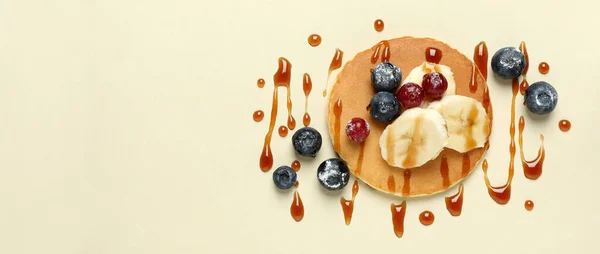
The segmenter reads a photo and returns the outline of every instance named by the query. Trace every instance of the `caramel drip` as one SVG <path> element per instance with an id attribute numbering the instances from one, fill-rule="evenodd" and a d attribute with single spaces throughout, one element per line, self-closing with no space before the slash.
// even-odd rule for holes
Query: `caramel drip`
<path id="1" fill-rule="evenodd" d="M 257 85 L 259 88 L 263 88 L 266 82 L 265 81 L 263 78 L 259 78 L 257 81 Z"/>
<path id="2" fill-rule="evenodd" d="M 360 148 L 358 157 L 357 166 L 355 173 L 356 175 L 360 175 L 362 168 L 363 164 L 364 152 L 366 140 L 360 144 Z"/>
<path id="3" fill-rule="evenodd" d="M 298 172 L 299 171 L 301 167 L 301 164 L 298 160 L 294 160 L 291 165 L 291 167 L 294 171 Z"/>
<path id="4" fill-rule="evenodd" d="M 446 208 L 452 216 L 457 216 L 461 215 L 462 212 L 463 200 L 464 187 L 462 183 L 459 186 L 458 193 L 449 197 L 445 197 Z"/>
<path id="5" fill-rule="evenodd" d="M 533 210 L 534 206 L 534 202 L 530 200 L 526 200 L 524 205 L 526 210 L 530 211 Z"/>
<path id="6" fill-rule="evenodd" d="M 410 186 L 411 170 L 409 169 L 405 169 L 403 173 L 403 182 L 402 195 L 404 196 L 408 196 L 410 193 Z"/>
<path id="7" fill-rule="evenodd" d="M 428 47 L 427 49 L 426 47 L 425 55 L 426 61 L 435 64 L 439 64 L 439 63 L 441 60 L 443 55 L 441 50 L 438 49 L 433 47 Z"/>
<path id="8" fill-rule="evenodd" d="M 538 67 L 538 71 L 542 74 L 547 74 L 549 72 L 550 68 L 550 66 L 545 62 L 541 62 Z"/>
<path id="9" fill-rule="evenodd" d="M 449 168 L 447 159 L 446 155 L 443 155 L 442 158 L 440 166 L 440 171 L 442 178 L 443 189 L 444 188 L 448 188 L 450 185 L 449 172 Z"/>
<path id="10" fill-rule="evenodd" d="M 277 115 L 278 98 L 277 87 L 284 86 L 288 91 L 288 110 L 289 108 L 288 125 L 289 123 L 289 118 L 293 119 L 291 116 L 291 104 L 289 88 L 290 88 L 290 82 L 291 70 L 292 66 L 290 62 L 285 58 L 281 57 L 278 62 L 278 69 L 273 77 L 274 82 L 274 86 L 272 104 L 270 120 L 269 129 L 265 137 L 263 148 L 261 153 L 259 165 L 262 171 L 265 172 L 269 171 L 272 167 L 273 163 L 273 156 L 270 145 Z"/>
<path id="11" fill-rule="evenodd" d="M 529 67 L 529 58 L 527 49 L 526 44 L 523 40 L 520 44 L 519 49 L 524 55 L 525 61 L 525 66 L 521 74 L 525 80 Z"/>
<path id="12" fill-rule="evenodd" d="M 510 160 L 508 172 L 508 178 L 506 184 L 498 187 L 491 186 L 490 180 L 487 175 L 487 171 L 488 165 L 487 160 L 484 160 L 482 167 L 484 174 L 484 178 L 490 197 L 499 204 L 506 204 L 510 200 L 511 192 L 511 185 L 512 179 L 514 175 L 514 159 L 516 151 L 515 138 L 515 102 L 517 94 L 518 94 L 519 86 L 518 78 L 514 78 L 512 82 L 512 94 L 511 111 L 511 115 L 510 134 L 511 140 L 509 148 L 510 154 Z"/>
<path id="13" fill-rule="evenodd" d="M 477 68 L 480 72 L 486 81 L 487 81 L 488 76 L 487 74 L 488 70 L 487 65 L 488 67 L 488 51 L 486 43 L 482 41 L 475 47 L 474 54 L 474 62 Z"/>
<path id="14" fill-rule="evenodd" d="M 396 185 L 394 176 L 391 173 L 388 178 L 387 185 L 389 193 L 390 192 L 395 192 L 396 190 Z"/>
<path id="15" fill-rule="evenodd" d="M 302 220 L 304 216 L 304 207 L 298 191 L 295 191 L 293 201 L 290 208 L 290 212 L 293 219 L 298 222 Z"/>
<path id="16" fill-rule="evenodd" d="M 422 121 L 422 117 L 418 117 L 415 121 L 415 127 L 413 135 L 409 144 L 405 160 L 402 163 L 403 168 L 413 168 L 416 164 L 416 159 L 418 155 L 418 151 L 417 148 L 423 141 L 422 133 L 421 129 Z M 389 138 L 388 141 L 388 150 L 390 146 Z M 387 162 L 393 165 L 390 161 Z M 387 158 L 389 159 L 389 153 Z M 390 131 L 391 133 L 391 128 Z"/>
<path id="17" fill-rule="evenodd" d="M 535 180 L 539 178 L 542 174 L 543 164 L 545 157 L 544 140 L 544 136 L 540 135 L 541 144 L 539 148 L 537 156 L 534 160 L 528 161 L 525 158 L 523 147 L 523 132 L 525 125 L 524 117 L 522 115 L 519 120 L 519 141 L 520 155 L 525 177 L 531 180 Z"/>
<path id="18" fill-rule="evenodd" d="M 374 23 L 374 27 L 377 32 L 379 32 L 383 31 L 384 27 L 384 22 L 380 19 L 376 19 Z"/>
<path id="19" fill-rule="evenodd" d="M 397 237 L 400 238 L 403 236 L 404 230 L 404 221 L 406 210 L 406 202 L 404 201 L 399 205 L 394 205 L 392 202 L 391 206 L 392 220 L 394 232 Z"/>
<path id="20" fill-rule="evenodd" d="M 303 122 L 304 126 L 309 126 L 311 121 L 310 114 L 309 116 L 308 109 L 308 98 L 310 93 L 312 89 L 312 81 L 310 76 L 308 73 L 304 73 L 303 78 L 303 91 L 305 95 L 305 112 L 303 116 Z"/>
<path id="21" fill-rule="evenodd" d="M 322 40 L 321 36 L 318 34 L 311 34 L 308 38 L 307 40 L 310 46 L 315 47 L 321 44 Z"/>
<path id="22" fill-rule="evenodd" d="M 461 177 L 463 177 L 463 178 L 468 175 L 471 169 L 470 162 L 470 157 L 468 153 L 464 153 L 463 155 L 462 168 Z"/>
<path id="23" fill-rule="evenodd" d="M 335 115 L 334 122 L 334 128 L 333 139 L 334 137 L 333 143 L 335 151 L 340 152 L 341 147 L 340 143 L 341 135 L 340 131 L 341 127 L 341 119 L 342 109 L 343 107 L 341 98 L 339 98 L 334 106 L 334 117 Z"/>
<path id="24" fill-rule="evenodd" d="M 331 61 L 328 72 L 325 88 L 323 91 L 323 96 L 324 98 L 327 94 L 328 85 L 329 81 L 332 71 L 333 71 L 340 68 L 342 64 L 344 52 L 339 49 L 336 49 L 335 53 Z"/>
<path id="25" fill-rule="evenodd" d="M 253 119 L 255 122 L 259 122 L 263 120 L 264 116 L 264 112 L 262 110 L 258 110 L 253 113 Z"/>
<path id="26" fill-rule="evenodd" d="M 471 150 L 477 146 L 477 144 L 473 137 L 473 125 L 475 124 L 475 120 L 476 120 L 479 113 L 478 109 L 475 104 L 470 108 L 469 114 L 467 120 L 467 124 L 465 134 L 465 146 L 467 150 Z"/>
<path id="27" fill-rule="evenodd" d="M 520 94 L 523 95 L 524 95 L 526 90 L 528 89 L 529 85 L 528 81 L 525 79 L 524 78 L 520 84 Z"/>
<path id="28" fill-rule="evenodd" d="M 486 87 L 484 89 L 484 95 L 482 103 L 482 105 L 486 111 L 486 112 L 489 116 L 489 112 L 491 104 L 491 103 L 490 99 L 488 86 L 486 84 Z"/>
<path id="29" fill-rule="evenodd" d="M 383 40 L 371 48 L 373 52 L 371 56 L 371 64 L 375 64 L 380 56 L 381 54 L 381 62 L 389 62 L 389 60 L 391 56 L 389 43 L 387 40 Z"/>
<path id="30" fill-rule="evenodd" d="M 306 112 L 303 116 L 303 122 L 304 126 L 309 126 L 311 122 L 311 118 L 309 114 Z"/>
<path id="31" fill-rule="evenodd" d="M 524 41 L 520 43 L 519 50 L 524 54 L 525 60 L 525 66 L 523 70 L 521 76 L 522 74 L 523 79 L 520 85 L 520 91 L 521 95 L 525 95 L 524 94 L 527 89 L 529 85 L 526 78 L 526 75 L 528 71 L 529 67 L 529 59 L 527 50 L 525 42 Z"/>
<path id="32" fill-rule="evenodd" d="M 288 129 L 287 127 L 282 125 L 282 126 L 279 127 L 278 132 L 281 138 L 282 137 L 286 137 L 288 133 Z"/>
<path id="33" fill-rule="evenodd" d="M 564 120 L 564 119 L 560 121 L 559 122 L 559 128 L 562 132 L 566 132 L 570 130 L 571 126 L 571 122 L 568 120 Z"/>
<path id="34" fill-rule="evenodd" d="M 433 213 L 429 211 L 423 211 L 419 216 L 419 221 L 420 221 L 422 225 L 428 226 L 434 223 L 435 217 Z"/>
<path id="35" fill-rule="evenodd" d="M 475 93 L 478 89 L 477 74 L 478 69 L 481 74 L 487 82 L 487 74 L 488 52 L 486 43 L 482 41 L 475 47 L 474 52 L 473 59 L 474 63 L 472 68 L 472 72 L 471 81 L 469 87 L 471 93 Z"/>
<path id="36" fill-rule="evenodd" d="M 351 200 L 348 200 L 342 197 L 340 199 L 340 204 L 341 204 L 344 215 L 345 223 L 347 225 L 349 225 L 351 221 L 353 212 L 355 198 L 357 194 L 359 189 L 357 180 L 355 180 L 352 189 L 352 196 Z"/>
<path id="37" fill-rule="evenodd" d="M 388 164 L 393 165 L 395 165 L 395 140 L 393 134 L 394 129 L 392 128 L 388 128 L 388 134 L 386 138 L 387 156 L 387 160 Z"/>

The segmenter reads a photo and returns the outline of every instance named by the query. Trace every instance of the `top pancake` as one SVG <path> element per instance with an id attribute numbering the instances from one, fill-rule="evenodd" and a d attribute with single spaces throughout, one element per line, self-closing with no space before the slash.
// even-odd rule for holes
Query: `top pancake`
<path id="1" fill-rule="evenodd" d="M 371 187 L 390 194 L 406 197 L 428 195 L 443 191 L 458 183 L 470 173 L 485 154 L 485 148 L 478 148 L 462 154 L 450 149 L 445 148 L 436 159 L 430 161 L 420 167 L 411 169 L 401 169 L 388 165 L 382 158 L 379 143 L 380 136 L 387 125 L 376 121 L 372 118 L 366 108 L 375 92 L 371 85 L 370 71 L 375 65 L 380 63 L 380 59 L 375 64 L 371 64 L 372 49 L 368 49 L 357 54 L 353 59 L 346 63 L 340 72 L 330 94 L 328 106 L 328 121 L 330 134 L 336 151 L 342 159 L 346 161 L 352 173 Z M 443 56 L 439 64 L 449 66 L 454 74 L 454 79 L 456 83 L 456 94 L 470 97 L 482 102 L 487 91 L 486 81 L 470 59 L 443 42 L 428 38 L 401 37 L 389 40 L 390 57 L 389 61 L 401 69 L 404 79 L 411 70 L 425 61 L 425 52 L 427 47 L 433 47 L 439 49 Z M 345 134 L 345 127 L 347 122 L 354 117 L 364 118 L 370 124 L 370 134 L 364 144 L 364 151 L 362 165 L 359 170 L 358 163 L 361 144 L 351 141 Z M 473 71 L 476 71 L 476 79 L 479 88 L 472 93 L 469 86 Z M 446 177 L 442 177 L 441 166 L 443 156 L 447 157 L 448 173 Z M 339 120 L 335 115 L 335 108 L 339 99 L 342 105 Z M 491 124 L 492 120 L 492 109 L 490 103 L 487 109 Z M 340 144 L 335 144 L 338 139 Z"/>

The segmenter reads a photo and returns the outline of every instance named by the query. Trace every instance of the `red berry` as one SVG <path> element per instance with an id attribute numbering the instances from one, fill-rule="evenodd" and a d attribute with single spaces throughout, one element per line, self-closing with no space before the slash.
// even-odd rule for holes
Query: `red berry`
<path id="1" fill-rule="evenodd" d="M 435 72 L 423 75 L 423 80 L 422 85 L 426 96 L 427 96 L 433 99 L 439 99 L 442 97 L 448 86 L 448 83 L 445 77 L 441 73 Z"/>
<path id="2" fill-rule="evenodd" d="M 422 87 L 414 83 L 407 83 L 402 85 L 396 94 L 397 99 L 398 99 L 402 106 L 406 109 L 417 107 L 421 105 L 424 100 L 425 95 L 424 91 Z"/>
<path id="3" fill-rule="evenodd" d="M 362 118 L 353 118 L 347 123 L 346 128 L 346 133 L 349 139 L 353 141 L 361 143 L 364 142 L 369 135 L 370 131 L 369 125 L 367 121 Z"/>

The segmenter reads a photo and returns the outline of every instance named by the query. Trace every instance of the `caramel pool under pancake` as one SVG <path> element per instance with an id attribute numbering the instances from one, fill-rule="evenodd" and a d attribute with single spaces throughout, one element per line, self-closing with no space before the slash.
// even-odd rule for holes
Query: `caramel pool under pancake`
<path id="1" fill-rule="evenodd" d="M 399 196 L 410 197 L 434 194 L 446 190 L 461 181 L 473 170 L 485 153 L 485 148 L 478 148 L 463 154 L 447 148 L 435 159 L 428 162 L 420 167 L 406 170 L 390 166 L 383 160 L 379 145 L 379 137 L 387 125 L 376 121 L 371 117 L 367 108 L 371 98 L 375 93 L 371 85 L 370 71 L 380 60 L 372 65 L 371 60 L 373 50 L 369 49 L 357 54 L 351 61 L 347 62 L 339 74 L 330 94 L 328 106 L 328 119 L 330 135 L 334 143 L 334 147 L 339 156 L 346 161 L 352 173 L 367 184 L 374 188 L 384 192 Z M 454 74 L 454 79 L 456 83 L 456 94 L 471 97 L 482 103 L 487 86 L 485 79 L 474 66 L 471 60 L 445 43 L 428 38 L 403 37 L 389 40 L 390 62 L 398 66 L 403 71 L 403 78 L 407 76 L 408 72 L 425 61 L 425 52 L 427 47 L 434 47 L 440 50 L 443 56 L 439 64 L 449 66 Z M 370 134 L 364 144 L 364 152 L 362 160 L 362 165 L 358 165 L 361 145 L 348 139 L 345 134 L 345 125 L 353 117 L 361 117 L 368 121 L 370 128 Z M 477 71 L 476 78 L 478 85 L 478 90 L 472 94 L 469 87 L 473 70 Z M 490 130 L 491 132 L 492 108 L 490 103 L 487 109 L 490 120 Z M 341 114 L 339 111 L 338 100 L 341 100 Z M 335 119 L 338 112 L 339 119 Z"/>

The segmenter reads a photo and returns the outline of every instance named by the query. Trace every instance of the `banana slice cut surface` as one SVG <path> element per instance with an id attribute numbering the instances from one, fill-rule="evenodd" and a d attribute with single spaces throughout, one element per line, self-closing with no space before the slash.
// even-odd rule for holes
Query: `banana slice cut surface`
<path id="1" fill-rule="evenodd" d="M 439 112 L 445 121 L 446 121 L 449 137 L 446 147 L 450 148 L 459 152 L 464 153 L 479 147 L 484 147 L 490 133 L 490 119 L 481 103 L 474 99 L 469 97 L 458 95 L 449 95 L 443 97 L 440 101 L 436 101 L 430 104 L 429 109 Z"/>
<path id="2" fill-rule="evenodd" d="M 379 143 L 383 159 L 390 165 L 396 167 L 405 169 L 418 167 L 433 159 L 435 159 L 447 144 L 449 136 L 444 118 L 437 111 L 432 109 L 413 108 L 404 112 L 391 124 L 387 126 L 380 137 Z"/>

